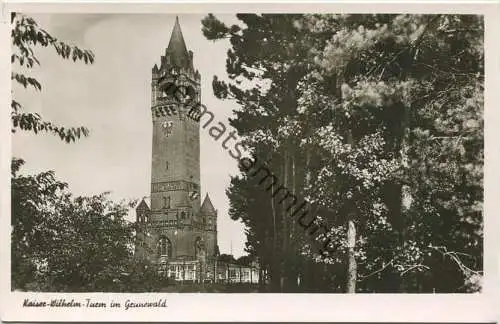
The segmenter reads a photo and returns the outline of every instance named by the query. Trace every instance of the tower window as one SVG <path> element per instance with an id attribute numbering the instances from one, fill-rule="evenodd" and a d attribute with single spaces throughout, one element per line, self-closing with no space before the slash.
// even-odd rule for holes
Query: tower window
<path id="1" fill-rule="evenodd" d="M 170 208 L 170 198 L 168 195 L 167 197 L 163 197 L 163 208 L 166 209 Z"/>
<path id="2" fill-rule="evenodd" d="M 183 210 L 181 213 L 181 219 L 185 219 L 186 218 L 186 214 Z"/>
<path id="3" fill-rule="evenodd" d="M 164 121 L 162 124 L 163 132 L 167 137 L 171 135 L 173 131 L 173 122 L 171 121 Z"/>
<path id="4" fill-rule="evenodd" d="M 169 168 L 169 163 L 167 160 L 165 163 L 165 169 L 168 170 Z"/>

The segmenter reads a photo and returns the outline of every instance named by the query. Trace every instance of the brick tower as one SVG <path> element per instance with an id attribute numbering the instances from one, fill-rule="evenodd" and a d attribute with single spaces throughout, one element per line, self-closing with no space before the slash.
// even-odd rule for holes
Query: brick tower
<path id="1" fill-rule="evenodd" d="M 187 50 L 178 19 L 177 17 L 168 46 L 160 62 L 160 68 L 155 64 L 152 70 L 152 93 L 151 97 L 152 129 L 152 164 L 150 201 L 143 199 L 136 208 L 138 231 L 138 241 L 136 245 L 136 255 L 145 257 L 156 263 L 162 264 L 191 261 L 207 261 L 217 253 L 217 213 L 207 194 L 202 206 L 200 198 L 200 131 L 198 122 L 186 116 L 190 108 L 201 101 L 200 84 L 201 76 L 193 66 L 193 52 Z"/>

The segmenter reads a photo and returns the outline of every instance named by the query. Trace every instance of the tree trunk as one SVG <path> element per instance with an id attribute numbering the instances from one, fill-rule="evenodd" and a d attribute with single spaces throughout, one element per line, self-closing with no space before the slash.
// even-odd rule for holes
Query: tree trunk
<path id="1" fill-rule="evenodd" d="M 259 264 L 259 276 L 258 280 L 259 292 L 263 292 L 264 290 L 264 285 L 263 276 L 264 272 L 263 269 L 263 265 L 261 264 Z"/>
<path id="2" fill-rule="evenodd" d="M 260 288 L 264 291 L 266 287 L 267 283 L 265 279 L 265 275 L 269 273 L 269 268 L 271 267 L 270 262 L 272 262 L 270 255 L 269 248 L 268 248 L 271 244 L 269 230 L 271 229 L 267 226 L 265 226 L 264 231 L 264 235 L 262 247 L 260 248 L 260 252 L 261 256 L 259 261 L 260 263 L 260 272 L 259 276 L 260 284 Z M 266 225 L 268 224 L 266 221 Z"/>
<path id="3" fill-rule="evenodd" d="M 307 116 L 306 125 L 306 148 L 304 166 L 304 172 L 301 176 L 302 183 L 301 184 L 303 188 L 308 188 L 311 181 L 311 149 L 310 140 L 311 134 L 309 122 L 309 118 Z M 301 283 L 302 291 L 304 288 L 308 291 L 314 290 L 316 287 L 316 283 L 314 277 L 315 267 L 313 262 L 312 262 L 307 257 L 301 259 L 303 260 L 301 263 L 302 267 L 302 271 L 305 275 L 303 277 L 304 283 Z M 296 236 L 299 238 L 301 233 Z M 302 248 L 299 245 L 298 249 Z M 293 193 L 296 194 L 296 192 Z M 293 223 L 296 224 L 296 222 Z"/>
<path id="4" fill-rule="evenodd" d="M 280 271 L 281 275 L 280 282 L 280 291 L 285 293 L 288 289 L 289 269 L 289 264 L 288 259 L 289 255 L 288 250 L 288 220 L 286 208 L 286 202 L 281 204 L 281 208 L 282 226 L 282 247 L 281 252 L 282 256 L 280 264 Z M 289 178 L 288 176 L 289 144 L 288 139 L 285 146 L 284 155 L 284 159 L 282 168 L 283 172 L 283 185 L 285 188 L 289 188 L 288 182 Z"/>
<path id="5" fill-rule="evenodd" d="M 300 253 L 297 247 L 301 248 L 297 243 L 295 235 L 296 228 L 296 221 L 288 220 L 291 221 L 289 227 L 288 242 L 289 258 L 293 260 L 290 269 L 290 280 L 289 289 L 293 292 L 297 292 L 299 287 L 298 278 L 300 275 L 301 270 L 300 269 L 301 260 L 303 257 Z M 291 190 L 294 197 L 297 197 L 297 183 L 296 160 L 296 151 L 297 145 L 294 144 L 293 148 L 291 151 Z"/>
<path id="6" fill-rule="evenodd" d="M 279 211 L 281 226 L 281 238 L 280 236 L 281 244 L 280 255 L 281 255 L 279 263 L 280 283 L 280 292 L 284 292 L 286 288 L 285 289 L 286 273 L 286 263 L 287 265 L 286 258 L 286 218 L 284 214 L 283 204 L 280 204 Z M 283 165 L 280 166 L 280 179 L 284 179 L 283 185 L 287 188 L 287 177 L 286 172 L 287 170 L 286 165 L 287 159 L 287 155 L 286 144 L 285 147 L 283 161 Z"/>
<path id="7" fill-rule="evenodd" d="M 355 256 L 356 236 L 356 229 L 354 221 L 355 211 L 351 209 L 354 208 L 355 204 L 350 204 L 347 211 L 347 220 L 348 230 L 347 228 L 348 261 L 347 277 L 346 290 L 347 293 L 356 293 L 357 269 L 357 265 Z M 351 128 L 347 135 L 347 143 L 353 146 L 354 144 L 354 140 Z"/>
<path id="8" fill-rule="evenodd" d="M 346 293 L 356 293 L 357 269 L 357 265 L 355 257 L 356 232 L 355 224 L 351 216 L 348 221 L 347 242 L 348 240 L 348 267 L 347 280 L 347 284 Z"/>
<path id="9" fill-rule="evenodd" d="M 277 252 L 277 242 L 278 244 L 277 235 L 277 231 L 276 224 L 277 226 L 276 217 L 276 211 L 275 204 L 274 195 L 271 195 L 271 206 L 272 210 L 273 228 L 273 238 L 272 247 L 273 245 L 272 259 L 270 263 L 271 267 L 270 271 L 272 291 L 275 292 L 280 292 L 280 270 L 279 272 L 280 264 Z M 271 189 L 273 193 L 275 189 L 273 181 Z"/>

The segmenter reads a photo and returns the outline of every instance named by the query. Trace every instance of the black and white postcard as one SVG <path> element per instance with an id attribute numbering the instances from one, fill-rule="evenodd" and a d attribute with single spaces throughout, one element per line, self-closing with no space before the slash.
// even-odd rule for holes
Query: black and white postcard
<path id="1" fill-rule="evenodd" d="M 8 3 L 4 9 L 6 67 L 2 154 L 2 222 L 3 235 L 2 320 L 15 321 L 45 320 L 192 321 L 222 320 L 343 321 L 495 321 L 497 277 L 498 191 L 498 84 L 498 5 L 458 5 L 319 4 L 313 8 L 305 4 L 197 4 L 36 4 Z"/>

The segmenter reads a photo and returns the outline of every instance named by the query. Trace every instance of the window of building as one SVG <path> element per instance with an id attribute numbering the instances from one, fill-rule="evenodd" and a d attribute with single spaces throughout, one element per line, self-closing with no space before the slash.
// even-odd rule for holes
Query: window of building
<path id="1" fill-rule="evenodd" d="M 195 257 L 198 257 L 202 251 L 203 249 L 203 243 L 201 237 L 197 236 L 194 243 L 195 251 Z"/>
<path id="2" fill-rule="evenodd" d="M 159 256 L 167 256 L 170 258 L 172 255 L 172 248 L 171 241 L 165 236 L 161 236 L 158 243 L 158 252 Z"/>
<path id="3" fill-rule="evenodd" d="M 183 210 L 181 213 L 181 219 L 185 219 L 186 218 L 186 214 Z"/>
<path id="4" fill-rule="evenodd" d="M 168 195 L 167 197 L 163 197 L 163 208 L 166 209 L 170 208 L 170 198 Z"/>
<path id="5" fill-rule="evenodd" d="M 169 168 L 169 163 L 167 160 L 165 163 L 165 169 L 168 170 Z"/>

